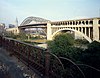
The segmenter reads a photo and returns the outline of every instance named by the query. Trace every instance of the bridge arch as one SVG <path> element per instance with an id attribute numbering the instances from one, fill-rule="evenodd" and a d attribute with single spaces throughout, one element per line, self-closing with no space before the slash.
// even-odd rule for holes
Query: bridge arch
<path id="1" fill-rule="evenodd" d="M 72 31 L 79 34 L 79 35 L 84 37 L 85 39 L 91 43 L 92 41 L 90 38 L 81 32 L 73 29 L 67 28 L 63 29 L 61 29 L 57 31 L 52 34 L 52 39 L 58 32 L 66 30 Z"/>
<path id="2" fill-rule="evenodd" d="M 31 17 L 28 17 L 25 19 L 23 21 L 20 25 L 21 26 L 29 24 L 38 23 L 42 23 L 51 21 L 43 18 L 30 16 Z"/>

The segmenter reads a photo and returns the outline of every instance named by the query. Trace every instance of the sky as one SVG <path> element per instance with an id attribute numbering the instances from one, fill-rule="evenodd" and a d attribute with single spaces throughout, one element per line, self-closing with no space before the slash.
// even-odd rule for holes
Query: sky
<path id="1" fill-rule="evenodd" d="M 100 17 L 100 0 L 0 0 L 0 23 L 5 23 L 6 25 L 10 24 L 14 24 L 16 20 L 17 17 L 19 24 L 20 25 L 22 21 L 26 18 L 31 16 L 35 17 L 39 17 L 44 18 L 48 20 L 55 21 L 61 20 L 62 22 L 62 20 L 77 19 L 87 18 Z"/>

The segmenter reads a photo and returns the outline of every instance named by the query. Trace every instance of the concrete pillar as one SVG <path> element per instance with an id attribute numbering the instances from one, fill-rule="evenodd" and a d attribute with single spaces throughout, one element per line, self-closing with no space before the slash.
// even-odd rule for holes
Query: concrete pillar
<path id="1" fill-rule="evenodd" d="M 81 27 L 81 31 L 83 34 L 83 27 Z"/>
<path id="2" fill-rule="evenodd" d="M 49 23 L 47 23 L 47 40 L 52 40 L 52 35 L 51 24 Z"/>
<path id="3" fill-rule="evenodd" d="M 91 30 L 90 32 L 90 27 L 88 28 L 89 32 L 88 30 L 89 36 L 90 39 L 90 34 Z"/>
<path id="4" fill-rule="evenodd" d="M 75 39 L 78 39 L 79 37 L 77 32 L 74 32 L 74 35 Z M 75 30 L 78 31 L 79 27 L 75 27 Z"/>
<path id="5" fill-rule="evenodd" d="M 98 23 L 98 19 L 94 18 L 96 19 L 93 19 L 93 42 L 94 40 L 99 41 L 99 30 Z"/>
<path id="6" fill-rule="evenodd" d="M 87 34 L 86 30 L 86 26 L 85 29 L 85 35 L 87 35 L 86 32 Z"/>

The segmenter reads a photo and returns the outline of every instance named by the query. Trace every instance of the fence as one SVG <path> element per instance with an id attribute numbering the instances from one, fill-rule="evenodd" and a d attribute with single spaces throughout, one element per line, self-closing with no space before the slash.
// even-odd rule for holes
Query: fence
<path id="1" fill-rule="evenodd" d="M 1 46 L 5 49 L 11 54 L 9 55 L 13 55 L 17 57 L 19 61 L 23 62 L 23 63 L 33 70 L 37 73 L 43 78 L 61 78 L 61 73 L 64 68 L 63 65 L 57 56 L 51 53 L 46 49 L 45 49 L 38 47 L 34 46 L 30 44 L 25 43 L 14 39 L 0 36 L 0 46 Z"/>

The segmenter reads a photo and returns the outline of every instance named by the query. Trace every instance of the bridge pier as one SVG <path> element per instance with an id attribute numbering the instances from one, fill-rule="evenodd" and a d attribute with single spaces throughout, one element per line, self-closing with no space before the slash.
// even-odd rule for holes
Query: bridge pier
<path id="1" fill-rule="evenodd" d="M 95 18 L 93 21 L 93 41 L 99 41 L 99 30 L 98 23 L 98 19 Z"/>
<path id="2" fill-rule="evenodd" d="M 89 34 L 88 34 L 90 39 L 90 27 L 87 29 L 89 29 L 89 33 L 88 31 Z"/>
<path id="3" fill-rule="evenodd" d="M 52 35 L 51 24 L 49 23 L 47 23 L 47 40 L 52 40 Z"/>

